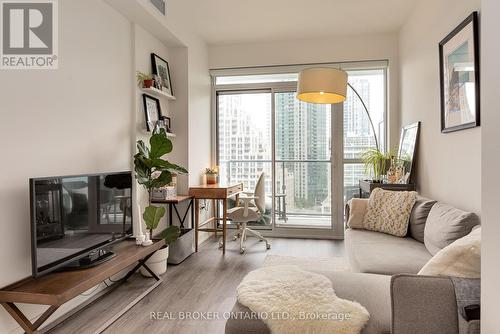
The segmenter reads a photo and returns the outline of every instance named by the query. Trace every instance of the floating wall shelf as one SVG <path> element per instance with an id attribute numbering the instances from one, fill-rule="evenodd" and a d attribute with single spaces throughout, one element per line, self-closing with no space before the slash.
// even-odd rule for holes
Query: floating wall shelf
<path id="1" fill-rule="evenodd" d="M 145 93 L 149 94 L 156 97 L 163 97 L 169 100 L 176 100 L 175 96 L 171 95 L 160 90 L 156 88 L 152 87 L 148 88 L 141 88 L 141 90 Z"/>
<path id="2" fill-rule="evenodd" d="M 166 132 L 167 137 L 171 138 L 175 138 L 176 136 L 176 134 L 168 132 Z M 147 134 L 151 135 L 151 131 L 148 131 L 144 128 L 142 132 L 145 134 Z"/>

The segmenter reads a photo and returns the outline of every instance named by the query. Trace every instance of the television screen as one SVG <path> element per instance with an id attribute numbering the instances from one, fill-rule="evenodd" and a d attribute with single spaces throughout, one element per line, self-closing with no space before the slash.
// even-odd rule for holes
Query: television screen
<path id="1" fill-rule="evenodd" d="M 42 178 L 30 179 L 32 244 L 32 259 L 33 275 L 37 276 L 63 266 L 111 243 L 123 239 L 132 234 L 132 177 L 131 172 Z"/>

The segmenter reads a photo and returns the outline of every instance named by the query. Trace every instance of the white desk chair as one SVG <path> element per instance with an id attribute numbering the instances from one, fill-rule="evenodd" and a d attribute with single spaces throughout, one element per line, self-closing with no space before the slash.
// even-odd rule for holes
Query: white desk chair
<path id="1" fill-rule="evenodd" d="M 240 202 L 236 204 L 237 206 L 227 211 L 227 215 L 228 219 L 238 226 L 238 229 L 232 240 L 240 239 L 240 252 L 242 255 L 245 251 L 244 242 L 246 239 L 248 233 L 249 233 L 266 243 L 266 249 L 270 249 L 271 246 L 267 239 L 263 237 L 260 233 L 247 227 L 247 222 L 259 221 L 263 216 L 265 212 L 265 192 L 264 173 L 262 172 L 259 176 L 256 186 L 253 193 L 244 192 L 238 199 L 243 203 L 243 207 L 239 206 Z"/>

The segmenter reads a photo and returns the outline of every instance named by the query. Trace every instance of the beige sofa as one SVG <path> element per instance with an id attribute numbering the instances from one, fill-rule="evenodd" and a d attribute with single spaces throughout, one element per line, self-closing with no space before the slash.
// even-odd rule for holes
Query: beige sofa
<path id="1" fill-rule="evenodd" d="M 354 272 L 322 272 L 320 268 L 316 271 L 331 279 L 336 294 L 341 298 L 357 301 L 369 311 L 370 319 L 362 334 L 391 333 L 395 334 L 422 333 L 456 334 L 459 329 L 459 321 L 463 321 L 458 315 L 454 286 L 451 280 L 446 277 L 419 276 L 415 275 L 436 252 L 455 240 L 468 234 L 474 226 L 479 224 L 479 219 L 476 215 L 459 210 L 445 204 L 419 197 L 412 211 L 408 233 L 405 239 L 377 232 L 347 228 L 345 232 L 345 243 L 348 259 Z M 237 302 L 232 310 L 240 315 L 226 321 L 226 334 L 247 333 L 269 333 L 267 326 L 261 321 L 248 316 L 251 311 Z M 470 326 L 472 332 L 479 322 L 474 322 L 464 327 Z M 346 208 L 346 216 L 349 217 L 349 204 Z"/>

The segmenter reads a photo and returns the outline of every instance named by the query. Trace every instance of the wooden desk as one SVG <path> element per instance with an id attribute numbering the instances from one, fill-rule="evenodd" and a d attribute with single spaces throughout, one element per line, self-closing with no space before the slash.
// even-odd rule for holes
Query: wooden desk
<path id="1" fill-rule="evenodd" d="M 53 272 L 38 278 L 29 277 L 6 287 L 0 290 L 0 303 L 27 333 L 39 333 L 38 328 L 63 304 L 131 265 L 137 262 L 137 265 L 121 280 L 125 281 L 143 265 L 158 282 L 140 296 L 143 297 L 163 281 L 158 277 L 145 265 L 145 261 L 159 249 L 165 245 L 164 239 L 155 241 L 152 245 L 145 247 L 137 246 L 134 241 L 123 241 L 113 246 L 111 251 L 116 252 L 116 256 L 101 264 L 87 269 L 57 272 Z M 43 305 L 48 305 L 48 308 L 33 324 L 14 303 L 23 303 Z M 136 299 L 101 327 L 100 333 L 140 300 Z"/>
<path id="2" fill-rule="evenodd" d="M 231 197 L 236 197 L 236 201 L 238 201 L 239 194 L 243 191 L 243 183 L 233 183 L 235 184 L 224 185 L 220 184 L 208 185 L 193 186 L 189 188 L 189 195 L 195 197 L 195 251 L 198 251 L 198 231 L 209 232 L 214 232 L 216 237 L 218 232 L 222 232 L 222 250 L 225 254 L 227 227 L 227 199 Z M 216 205 L 218 201 L 222 201 L 223 208 L 222 211 L 222 219 L 215 217 L 204 222 L 200 226 L 199 211 L 199 199 L 211 199 Z M 212 228 L 201 228 L 205 225 L 213 221 L 215 226 Z M 217 224 L 219 220 L 222 220 L 222 229 L 218 228 Z M 215 204 L 213 209 L 215 210 Z"/>

